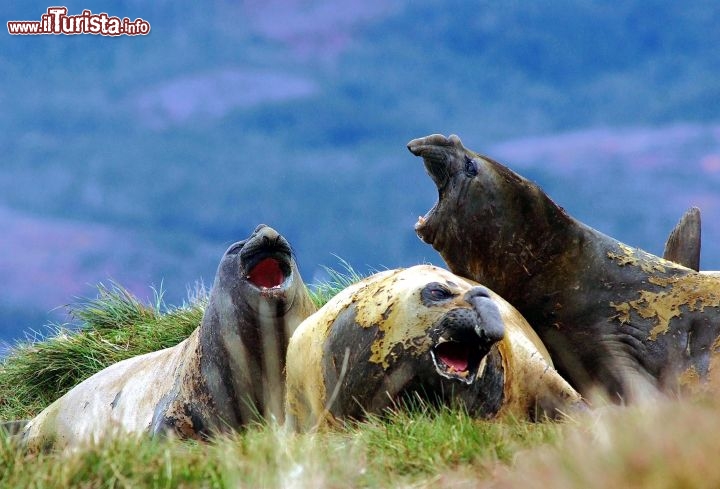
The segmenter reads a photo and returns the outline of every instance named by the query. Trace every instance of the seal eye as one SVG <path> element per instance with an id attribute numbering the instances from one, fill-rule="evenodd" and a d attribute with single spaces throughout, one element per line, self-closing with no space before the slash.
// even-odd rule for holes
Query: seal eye
<path id="1" fill-rule="evenodd" d="M 478 174 L 477 166 L 474 160 L 468 156 L 465 156 L 465 160 L 464 171 L 467 176 L 472 178 Z"/>
<path id="2" fill-rule="evenodd" d="M 434 305 L 434 304 L 444 302 L 452 298 L 456 295 L 443 285 L 435 282 L 429 284 L 422 290 L 421 295 L 422 302 L 427 306 Z"/>

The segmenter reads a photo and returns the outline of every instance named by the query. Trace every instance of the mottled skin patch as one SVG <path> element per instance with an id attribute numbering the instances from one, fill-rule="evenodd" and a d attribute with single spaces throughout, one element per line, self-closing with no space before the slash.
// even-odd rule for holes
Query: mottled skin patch
<path id="1" fill-rule="evenodd" d="M 301 324 L 291 339 L 287 359 L 287 413 L 290 426 L 302 430 L 331 424 L 337 419 L 362 417 L 368 413 L 378 413 L 407 396 L 419 396 L 431 402 L 463 404 L 472 415 L 487 418 L 509 415 L 524 418 L 551 416 L 583 406 L 580 396 L 556 372 L 542 343 L 516 310 L 497 295 L 476 283 L 456 276 L 445 270 L 428 265 L 420 265 L 412 268 L 386 271 L 372 276 L 344 290 Z M 500 340 L 493 342 L 473 382 L 467 383 L 440 375 L 431 357 L 431 349 L 438 341 L 449 314 L 462 309 L 480 311 L 470 300 L 479 288 L 486 291 L 502 319 L 504 334 Z M 421 298 L 422 290 L 432 283 L 439 283 L 452 292 L 452 298 L 428 305 Z"/>
<path id="2" fill-rule="evenodd" d="M 720 280 L 717 276 L 702 274 L 621 243 L 573 219 L 537 186 L 498 163 L 465 148 L 457 136 L 433 135 L 411 141 L 408 146 L 412 153 L 423 158 L 426 169 L 438 188 L 439 202 L 416 225 L 417 236 L 437 249 L 453 272 L 485 284 L 518 308 L 548 348 L 560 373 L 582 392 L 588 394 L 600 386 L 613 399 L 631 401 L 680 389 L 679 376 L 693 366 L 701 379 L 709 375 L 711 346 L 720 333 L 720 312 L 717 302 Z"/>
<path id="3" fill-rule="evenodd" d="M 149 434 L 202 440 L 217 432 L 232 430 L 269 416 L 282 420 L 284 400 L 283 371 L 287 342 L 297 326 L 315 310 L 291 253 L 289 244 L 272 228 L 260 225 L 248 239 L 234 244 L 226 251 L 220 263 L 201 324 L 188 338 L 174 347 L 134 357 L 110 366 L 79 384 L 29 422 L 23 433 L 24 442 L 30 450 L 41 450 L 53 447 L 77 447 L 113 435 L 136 436 Z M 264 289 L 249 281 L 254 265 L 266 259 L 272 259 L 283 272 L 273 276 L 282 283 Z"/>
<path id="4" fill-rule="evenodd" d="M 630 323 L 630 310 L 636 311 L 639 316 L 645 319 L 654 319 L 654 323 L 648 337 L 652 341 L 656 340 L 659 335 L 668 333 L 672 319 L 681 317 L 683 307 L 689 312 L 704 312 L 706 307 L 720 307 L 720 288 L 717 283 L 700 274 L 691 274 L 682 276 L 660 277 L 649 276 L 648 282 L 663 288 L 657 292 L 643 290 L 639 291 L 640 298 L 620 304 L 610 303 L 619 313 L 617 317 L 621 323 Z"/>
<path id="5" fill-rule="evenodd" d="M 638 267 L 644 272 L 648 274 L 659 272 L 666 272 L 667 268 L 674 268 L 677 264 L 651 254 L 639 249 L 631 247 L 622 243 L 616 243 L 621 252 L 608 251 L 606 255 L 620 266 L 633 266 Z"/>

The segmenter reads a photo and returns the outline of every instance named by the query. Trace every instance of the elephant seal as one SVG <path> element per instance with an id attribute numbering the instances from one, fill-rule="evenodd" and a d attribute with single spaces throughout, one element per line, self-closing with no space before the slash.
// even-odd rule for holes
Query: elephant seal
<path id="1" fill-rule="evenodd" d="M 286 413 L 289 427 L 304 431 L 344 418 L 362 419 L 366 413 L 378 413 L 404 399 L 419 397 L 433 403 L 460 404 L 474 416 L 488 418 L 506 415 L 536 419 L 550 417 L 584 407 L 582 398 L 554 369 L 546 349 L 521 315 L 509 304 L 487 288 L 432 265 L 418 265 L 411 268 L 385 271 L 371 276 L 345 289 L 299 326 L 288 345 Z"/>
<path id="2" fill-rule="evenodd" d="M 234 429 L 265 416 L 282 417 L 284 386 L 283 371 L 287 342 L 297 326 L 316 309 L 300 276 L 289 243 L 272 228 L 260 224 L 248 239 L 232 244 L 222 257 L 201 323 L 189 337 L 174 347 L 134 357 L 112 365 L 80 383 L 30 421 L 23 433 L 23 439 L 28 448 L 75 447 L 114 433 L 148 433 L 152 435 L 170 434 L 183 438 L 204 439 L 216 432 Z"/>
<path id="3" fill-rule="evenodd" d="M 426 170 L 438 188 L 440 198 L 425 217 L 421 217 L 415 227 L 418 236 L 437 250 L 454 273 L 484 283 L 514 305 L 533 327 L 550 352 L 560 373 L 585 395 L 599 387 L 615 400 L 633 401 L 675 392 L 708 376 L 720 350 L 720 280 L 626 245 L 593 229 L 571 217 L 551 200 L 539 187 L 500 164 L 465 148 L 457 136 L 432 135 L 409 142 L 408 148 L 415 155 L 423 158 Z"/>

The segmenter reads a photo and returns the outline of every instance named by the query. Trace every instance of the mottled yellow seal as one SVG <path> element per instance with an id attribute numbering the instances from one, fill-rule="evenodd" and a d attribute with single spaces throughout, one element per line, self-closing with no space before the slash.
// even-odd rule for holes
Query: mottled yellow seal
<path id="1" fill-rule="evenodd" d="M 82 382 L 44 410 L 25 427 L 21 440 L 31 449 L 78 446 L 112 434 L 170 434 L 185 438 L 204 439 L 215 432 L 234 429 L 265 416 L 282 417 L 284 386 L 283 371 L 287 343 L 296 326 L 316 309 L 300 276 L 288 242 L 272 228 L 261 224 L 248 239 L 231 245 L 222 257 L 200 326 L 185 340 L 174 347 L 134 357 L 110 366 Z"/>
<path id="2" fill-rule="evenodd" d="M 458 403 L 476 417 L 491 418 L 508 414 L 535 419 L 583 407 L 582 398 L 555 372 L 546 349 L 520 314 L 508 303 L 485 287 L 434 266 L 420 265 L 410 268 L 381 272 L 356 283 L 340 293 L 298 327 L 288 346 L 286 412 L 291 428 L 307 430 L 341 418 L 361 419 L 366 413 L 376 413 L 404 398 L 418 396 L 432 403 Z"/>
<path id="3" fill-rule="evenodd" d="M 499 163 L 465 148 L 459 137 L 436 134 L 410 141 L 407 149 L 424 160 L 425 169 L 438 188 L 438 201 L 415 226 L 419 238 L 435 247 L 453 272 L 485 284 L 515 306 L 531 325 L 551 353 L 559 372 L 584 395 L 599 389 L 615 401 L 632 402 L 675 393 L 697 385 L 698 381 L 720 373 L 720 278 L 712 273 L 699 273 L 680 264 L 698 269 L 700 216 L 694 209 L 681 221 L 666 249 L 666 256 L 681 263 L 675 263 L 620 242 L 572 218 L 536 185 Z"/>

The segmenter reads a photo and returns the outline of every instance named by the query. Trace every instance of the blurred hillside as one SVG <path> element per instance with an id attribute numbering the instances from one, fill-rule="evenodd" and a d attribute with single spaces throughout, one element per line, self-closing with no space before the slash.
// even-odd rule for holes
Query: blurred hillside
<path id="1" fill-rule="evenodd" d="M 260 221 L 274 226 L 293 243 L 306 283 L 323 276 L 322 265 L 337 266 L 336 254 L 362 270 L 441 260 L 413 234 L 413 222 L 435 202 L 435 191 L 420 162 L 405 150 L 407 140 L 435 132 L 459 134 L 468 147 L 490 155 L 537 182 L 575 217 L 623 241 L 659 253 L 669 230 L 689 205 L 701 205 L 705 225 L 703 268 L 720 268 L 720 191 L 720 56 L 720 11 L 714 1 L 628 1 L 620 5 L 597 1 L 517 2 L 366 1 L 362 2 L 290 1 L 203 2 L 126 0 L 110 2 L 64 2 L 72 15 L 86 9 L 151 22 L 149 36 L 110 38 L 91 36 L 0 36 L 0 225 L 3 229 L 0 253 L 0 338 L 16 338 L 50 320 L 62 320 L 62 306 L 78 296 L 94 295 L 93 284 L 113 278 L 141 296 L 151 296 L 150 285 L 164 288 L 167 302 L 180 303 L 197 279 L 211 284 L 219 258 L 230 243 L 246 236 Z M 50 5 L 32 1 L 1 4 L 2 20 L 38 20 Z"/>

